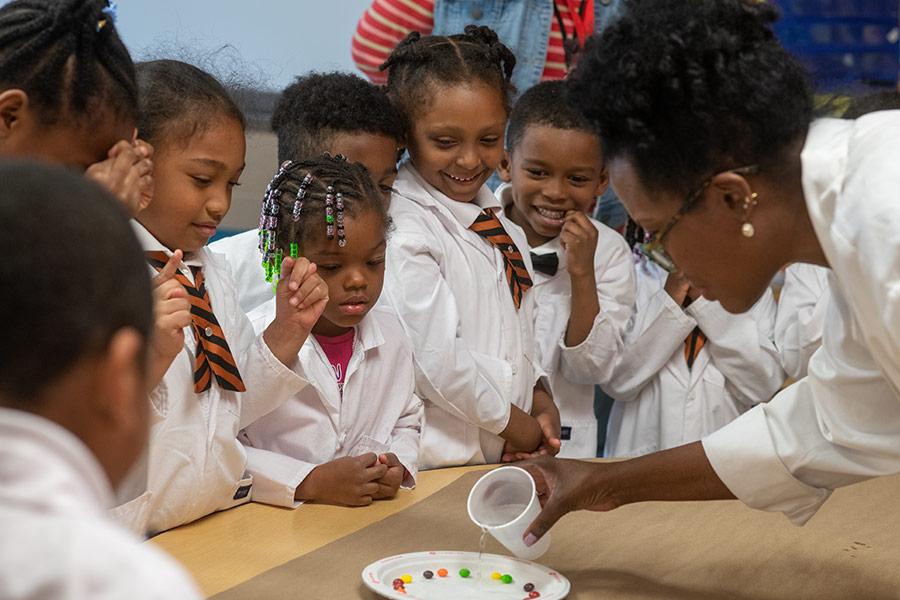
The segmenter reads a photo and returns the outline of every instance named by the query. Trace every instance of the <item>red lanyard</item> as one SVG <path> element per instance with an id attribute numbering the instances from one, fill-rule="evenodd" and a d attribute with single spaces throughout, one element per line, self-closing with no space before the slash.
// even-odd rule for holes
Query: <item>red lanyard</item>
<path id="1" fill-rule="evenodd" d="M 593 34 L 595 22 L 594 4 L 594 0 L 582 0 L 580 10 L 575 5 L 575 0 L 565 0 L 581 47 L 583 47 L 588 37 Z"/>

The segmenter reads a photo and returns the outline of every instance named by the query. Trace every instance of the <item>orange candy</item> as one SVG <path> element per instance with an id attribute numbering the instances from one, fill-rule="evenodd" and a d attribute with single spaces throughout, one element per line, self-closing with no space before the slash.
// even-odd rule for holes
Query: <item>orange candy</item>
<path id="1" fill-rule="evenodd" d="M 446 577 L 448 574 L 448 573 L 447 569 L 443 568 L 441 568 L 437 570 L 437 572 L 438 576 L 442 577 Z"/>

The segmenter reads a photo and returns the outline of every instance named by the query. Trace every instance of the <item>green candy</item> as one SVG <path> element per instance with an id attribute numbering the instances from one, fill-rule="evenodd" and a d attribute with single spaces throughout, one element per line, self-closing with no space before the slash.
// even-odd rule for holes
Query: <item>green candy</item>
<path id="1" fill-rule="evenodd" d="M 512 576 L 508 574 L 505 574 L 501 576 L 501 581 L 506 584 L 511 584 L 513 580 Z"/>
<path id="2" fill-rule="evenodd" d="M 471 574 L 470 570 L 466 568 L 462 568 L 459 572 L 460 577 L 464 578 L 468 578 Z"/>

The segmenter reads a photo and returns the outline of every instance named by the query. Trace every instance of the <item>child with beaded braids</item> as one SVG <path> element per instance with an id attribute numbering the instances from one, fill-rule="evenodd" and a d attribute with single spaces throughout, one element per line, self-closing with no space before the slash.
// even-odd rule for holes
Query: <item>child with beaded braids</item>
<path id="1" fill-rule="evenodd" d="M 329 302 L 300 351 L 296 371 L 311 382 L 284 405 L 247 427 L 240 438 L 248 445 L 248 470 L 254 476 L 254 500 L 291 507 L 305 500 L 347 505 L 366 505 L 376 499 L 393 497 L 400 486 L 412 487 L 417 470 L 422 404 L 416 395 L 412 348 L 395 314 L 375 306 L 383 286 L 387 230 L 390 222 L 380 193 L 363 165 L 327 155 L 315 159 L 284 163 L 268 187 L 261 209 L 260 242 L 267 278 L 271 278 L 285 258 L 302 255 L 315 262 L 329 289 Z M 249 314 L 257 331 L 263 328 L 276 316 L 274 299 Z"/>
<path id="2" fill-rule="evenodd" d="M 0 7 L 0 158 L 13 156 L 33 158 L 65 164 L 79 169 L 114 193 L 133 213 L 149 202 L 152 191 L 152 147 L 134 137 L 137 106 L 137 94 L 134 65 L 115 28 L 116 8 L 105 0 L 16 0 Z"/>
<path id="3" fill-rule="evenodd" d="M 138 64 L 140 95 L 140 132 L 158 148 L 153 174 L 156 181 L 153 202 L 137 215 L 133 225 L 162 298 L 156 307 L 156 325 L 151 351 L 151 398 L 153 426 L 149 444 L 147 476 L 143 482 L 137 472 L 123 499 L 133 500 L 119 511 L 136 530 L 159 532 L 252 499 L 252 479 L 246 475 L 246 452 L 236 438 L 240 429 L 274 409 L 307 384 L 292 371 L 299 350 L 327 302 L 327 290 L 314 265 L 304 258 L 286 258 L 275 275 L 276 316 L 270 327 L 257 334 L 238 306 L 234 280 L 226 259 L 204 247 L 230 206 L 232 190 L 244 169 L 244 116 L 217 79 L 193 66 L 171 59 Z"/>
<path id="4" fill-rule="evenodd" d="M 410 160 L 400 167 L 390 210 L 396 230 L 391 235 L 385 290 L 414 346 L 417 368 L 417 393 L 426 401 L 421 463 L 424 468 L 496 462 L 525 453 L 556 453 L 559 448 L 559 414 L 534 362 L 533 301 L 530 258 L 524 232 L 503 215 L 500 204 L 485 183 L 503 158 L 503 140 L 512 89 L 510 79 L 516 59 L 489 28 L 470 26 L 460 35 L 423 37 L 414 31 L 396 48 L 382 67 L 388 71 L 388 93 L 404 109 L 410 124 L 408 142 Z"/>

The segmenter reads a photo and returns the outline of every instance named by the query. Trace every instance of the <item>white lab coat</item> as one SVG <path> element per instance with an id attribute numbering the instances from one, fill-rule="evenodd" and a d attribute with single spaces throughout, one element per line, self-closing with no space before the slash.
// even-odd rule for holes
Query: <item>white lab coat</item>
<path id="1" fill-rule="evenodd" d="M 770 403 L 756 407 L 703 441 L 706 454 L 719 477 L 738 498 L 755 508 L 782 512 L 799 525 L 811 517 L 835 488 L 875 476 L 900 473 L 900 243 L 900 111 L 882 111 L 851 120 L 822 119 L 811 124 L 801 156 L 803 190 L 811 222 L 833 273 L 828 282 L 831 299 L 826 315 L 822 346 L 810 359 L 807 377 L 783 390 Z"/>
<path id="2" fill-rule="evenodd" d="M 384 293 L 412 341 L 417 368 L 416 392 L 425 402 L 425 421 L 420 458 L 420 469 L 499 462 L 504 442 L 498 435 L 507 426 L 512 404 L 530 413 L 533 390 L 539 374 L 535 367 L 533 326 L 534 294 L 527 291 L 517 312 L 510 294 L 501 253 L 469 228 L 483 208 L 501 206 L 486 185 L 472 203 L 455 202 L 425 182 L 408 162 L 402 165 L 394 189 L 390 210 L 394 227 L 389 238 Z M 523 255 L 528 271 L 532 272 L 527 242 L 521 229 L 500 214 L 499 218 Z"/>
<path id="3" fill-rule="evenodd" d="M 94 456 L 81 440 L 54 422 L 23 411 L 0 408 L 0 529 L 3 533 L 0 549 L 0 598 L 7 600 L 82 598 L 117 600 L 121 598 L 138 599 L 201 598 L 198 590 L 181 567 L 155 547 L 142 544 L 138 538 L 109 520 L 105 510 L 113 503 L 113 494 L 105 474 Z"/>
<path id="4" fill-rule="evenodd" d="M 775 326 L 775 342 L 781 356 L 783 368 L 790 377 L 796 380 L 806 376 L 808 362 L 812 355 L 821 345 L 826 313 L 830 297 L 828 290 L 828 269 L 808 264 L 797 263 L 789 266 L 785 272 L 785 278 L 779 298 Z"/>
<path id="5" fill-rule="evenodd" d="M 727 424 L 754 405 L 767 401 L 779 390 L 785 378 L 772 337 L 776 308 L 771 289 L 745 314 L 730 314 L 719 304 L 699 297 L 686 308 L 680 307 L 664 289 L 667 273 L 649 260 L 637 257 L 635 266 L 637 289 L 635 313 L 625 336 L 625 346 L 612 376 L 604 389 L 615 401 L 609 419 L 605 456 L 637 456 L 695 441 Z M 684 341 L 697 325 L 708 338 L 689 370 L 684 355 Z"/>
<path id="6" fill-rule="evenodd" d="M 597 435 L 598 423 L 594 410 L 594 385 L 605 385 L 612 372 L 616 358 L 622 347 L 622 335 L 631 315 L 635 293 L 632 254 L 622 235 L 593 219 L 589 219 L 599 232 L 594 259 L 594 266 L 600 310 L 586 339 L 576 346 L 566 346 L 565 340 L 572 304 L 571 279 L 567 270 L 566 255 L 559 237 L 531 250 L 536 254 L 556 253 L 559 260 L 558 272 L 553 276 L 534 271 L 536 360 L 551 382 L 554 400 L 559 408 L 563 439 L 559 456 L 565 458 L 593 458 L 597 456 Z M 512 187 L 505 183 L 495 191 L 504 208 L 512 204 Z"/>
<path id="7" fill-rule="evenodd" d="M 224 390 L 214 381 L 206 392 L 196 394 L 193 385 L 193 368 L 196 344 L 192 327 L 185 328 L 185 344 L 160 383 L 150 394 L 153 421 L 148 448 L 146 479 L 142 482 L 139 473 L 129 479 L 130 485 L 123 498 L 131 501 L 116 509 L 117 517 L 124 520 L 132 530 L 156 533 L 248 501 L 247 487 L 253 480 L 245 475 L 246 455 L 243 445 L 236 439 L 239 430 L 278 407 L 306 385 L 306 381 L 284 365 L 274 356 L 237 305 L 231 273 L 223 257 L 203 248 L 184 264 L 201 266 L 214 311 L 237 363 L 247 391 L 242 393 Z M 134 228 L 145 251 L 165 249 L 142 225 L 134 221 Z"/>
<path id="8" fill-rule="evenodd" d="M 301 350 L 297 369 L 310 383 L 284 405 L 245 428 L 240 438 L 248 447 L 248 469 L 254 479 L 253 500 L 288 507 L 298 506 L 294 499 L 295 489 L 316 466 L 341 457 L 373 453 L 394 452 L 409 474 L 401 486 L 409 488 L 415 486 L 423 412 L 422 402 L 414 393 L 415 379 L 411 346 L 396 317 L 390 311 L 377 307 L 370 311 L 357 327 L 341 396 L 332 365 L 312 334 Z M 274 300 L 256 309 L 250 316 L 256 330 L 261 331 L 274 317 Z"/>
<path id="9" fill-rule="evenodd" d="M 275 297 L 273 284 L 265 281 L 265 272 L 262 266 L 262 256 L 258 247 L 258 229 L 253 229 L 238 234 L 217 240 L 209 245 L 209 250 L 224 256 L 230 266 L 233 277 L 239 307 L 242 312 L 247 313 Z"/>

